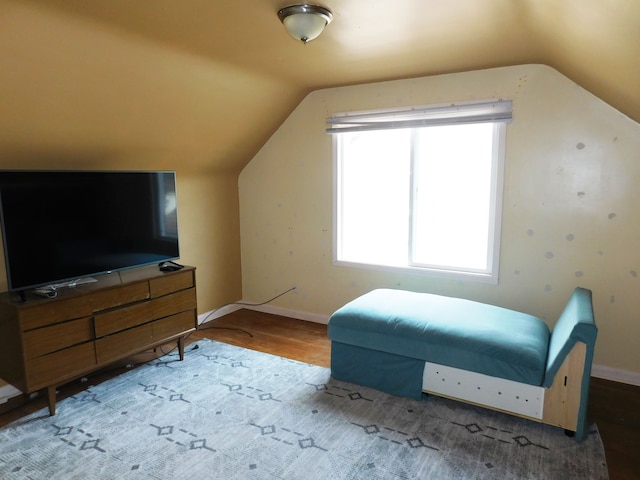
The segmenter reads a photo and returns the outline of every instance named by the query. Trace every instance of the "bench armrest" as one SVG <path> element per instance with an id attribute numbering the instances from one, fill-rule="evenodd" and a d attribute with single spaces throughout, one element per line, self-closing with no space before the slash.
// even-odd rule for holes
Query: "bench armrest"
<path id="1" fill-rule="evenodd" d="M 586 419 L 591 371 L 595 345 L 598 330 L 595 324 L 592 302 L 592 291 L 579 287 L 575 290 L 552 331 L 550 341 L 543 387 L 548 388 L 552 386 L 555 377 L 566 358 L 577 343 L 581 342 L 585 344 L 584 355 L 584 369 L 581 373 L 579 397 L 579 406 L 577 418 L 576 438 L 579 442 L 584 439 L 588 433 Z"/>
<path id="2" fill-rule="evenodd" d="M 592 294 L 590 290 L 578 287 L 573 293 L 552 331 L 550 339 L 545 375 L 543 385 L 546 388 L 550 387 L 558 370 L 573 347 L 579 340 L 587 345 L 587 357 L 585 361 L 585 368 L 589 376 L 598 329 L 595 324 L 592 302 Z"/>

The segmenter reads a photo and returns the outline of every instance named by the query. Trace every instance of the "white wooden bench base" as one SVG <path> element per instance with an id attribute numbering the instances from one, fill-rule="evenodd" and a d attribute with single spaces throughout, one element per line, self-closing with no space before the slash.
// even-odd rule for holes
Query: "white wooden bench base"
<path id="1" fill-rule="evenodd" d="M 433 363 L 426 362 L 423 375 L 422 389 L 426 393 L 453 399 L 514 415 L 551 425 L 561 427 L 572 432 L 576 432 L 581 394 L 581 384 L 585 361 L 586 345 L 578 341 L 561 366 L 551 387 L 547 388 L 521 383 Z"/>

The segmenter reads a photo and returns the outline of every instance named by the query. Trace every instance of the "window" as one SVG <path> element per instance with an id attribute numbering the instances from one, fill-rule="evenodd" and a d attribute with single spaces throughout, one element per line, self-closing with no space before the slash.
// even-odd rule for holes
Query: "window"
<path id="1" fill-rule="evenodd" d="M 336 263 L 375 268 L 403 269 L 448 277 L 497 282 L 502 188 L 502 175 L 506 122 L 511 119 L 511 102 L 492 101 L 477 103 L 431 107 L 398 111 L 367 112 L 336 115 L 328 119 L 328 132 L 334 134 L 335 160 L 334 256 Z"/>

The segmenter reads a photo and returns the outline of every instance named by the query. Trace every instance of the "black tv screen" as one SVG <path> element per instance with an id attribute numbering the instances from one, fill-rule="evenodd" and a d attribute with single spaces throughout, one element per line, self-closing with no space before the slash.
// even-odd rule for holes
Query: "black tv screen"
<path id="1" fill-rule="evenodd" d="M 52 285 L 85 277 L 179 258 L 175 172 L 67 171 L 0 171 L 0 209 L 8 285 L 12 291 Z"/>

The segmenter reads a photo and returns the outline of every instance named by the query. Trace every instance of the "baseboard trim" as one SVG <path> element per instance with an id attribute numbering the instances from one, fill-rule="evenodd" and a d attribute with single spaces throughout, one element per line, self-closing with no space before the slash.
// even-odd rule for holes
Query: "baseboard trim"
<path id="1" fill-rule="evenodd" d="M 266 304 L 257 306 L 232 304 L 214 311 L 199 316 L 199 325 L 205 319 L 210 321 L 238 310 L 244 308 L 264 313 L 273 314 L 291 318 L 324 324 L 328 324 L 329 315 L 315 314 Z M 594 364 L 592 367 L 592 376 L 599 378 L 637 386 L 640 386 L 640 372 L 635 372 L 618 369 L 601 365 Z M 243 301 L 239 303 L 251 303 Z"/>
<path id="2" fill-rule="evenodd" d="M 229 304 L 214 310 L 198 315 L 198 325 L 209 322 L 226 315 L 234 312 L 244 307 L 245 306 L 234 304 Z"/>
<path id="3" fill-rule="evenodd" d="M 270 305 L 263 305 L 259 306 L 245 306 L 244 308 L 264 313 L 273 314 L 290 318 L 298 319 L 313 322 L 315 323 L 328 324 L 329 315 L 317 314 L 289 309 Z"/>
<path id="4" fill-rule="evenodd" d="M 619 382 L 636 386 L 640 386 L 640 373 L 618 369 L 601 365 L 593 364 L 591 373 L 593 377 Z"/>
<path id="5" fill-rule="evenodd" d="M 243 308 L 245 309 L 307 321 L 324 324 L 328 324 L 329 315 L 316 314 L 270 305 L 251 305 L 251 302 L 239 301 L 209 312 L 206 312 L 198 316 L 198 324 L 209 322 Z"/>

